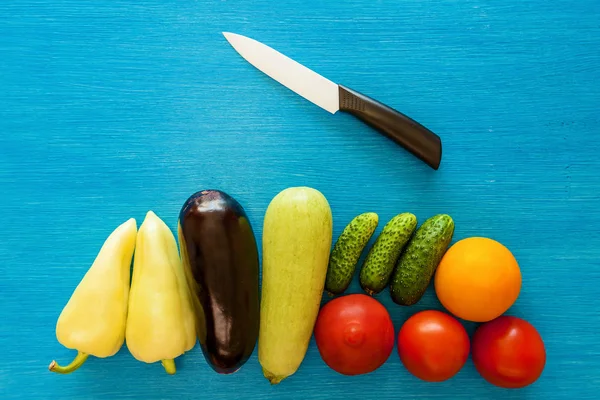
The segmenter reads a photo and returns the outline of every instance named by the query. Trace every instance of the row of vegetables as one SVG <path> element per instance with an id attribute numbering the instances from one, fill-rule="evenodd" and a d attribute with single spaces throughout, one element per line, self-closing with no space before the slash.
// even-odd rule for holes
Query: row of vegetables
<path id="1" fill-rule="evenodd" d="M 145 363 L 161 362 L 168 374 L 176 373 L 175 359 L 195 347 L 197 340 L 208 364 L 218 373 L 229 374 L 242 368 L 258 344 L 258 358 L 265 376 L 273 385 L 296 373 L 304 359 L 313 333 L 321 357 L 330 368 L 344 375 L 372 373 L 389 359 L 397 337 L 388 310 L 374 296 L 388 287 L 393 302 L 406 307 L 418 303 L 433 279 L 438 298 L 449 313 L 434 310 L 422 311 L 410 317 L 400 328 L 397 338 L 400 360 L 413 375 L 427 381 L 440 381 L 452 378 L 472 355 L 476 368 L 487 381 L 502 387 L 523 387 L 539 379 L 545 364 L 545 349 L 539 333 L 530 323 L 516 317 L 502 316 L 516 300 L 521 288 L 521 272 L 509 249 L 491 239 L 476 237 L 464 239 L 450 246 L 455 227 L 450 215 L 435 215 L 418 226 L 416 215 L 402 212 L 387 222 L 359 266 L 359 262 L 379 223 L 376 212 L 361 213 L 346 226 L 332 248 L 333 219 L 329 203 L 320 191 L 307 187 L 292 187 L 279 192 L 268 205 L 263 224 L 261 261 L 253 229 L 241 204 L 228 194 L 218 190 L 204 190 L 191 195 L 180 210 L 176 237 L 162 220 L 150 210 L 138 230 L 133 218 L 116 228 L 105 241 L 93 263 L 72 294 L 57 320 L 56 337 L 62 345 L 79 353 L 67 367 L 52 361 L 50 371 L 68 374 L 80 368 L 90 355 L 101 358 L 114 356 L 125 343 L 132 356 Z M 470 340 L 459 319 L 483 323 Z M 357 271 L 364 294 L 345 294 Z M 321 307 L 324 292 L 336 297 Z M 262 282 L 259 286 L 259 266 L 262 260 Z"/>

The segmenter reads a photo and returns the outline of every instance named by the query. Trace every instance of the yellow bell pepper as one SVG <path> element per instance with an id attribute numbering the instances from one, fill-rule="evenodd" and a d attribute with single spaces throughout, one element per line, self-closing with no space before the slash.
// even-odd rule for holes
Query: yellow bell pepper
<path id="1" fill-rule="evenodd" d="M 129 310 L 126 329 L 126 344 L 130 352 L 137 360 L 148 363 L 161 362 L 167 373 L 174 374 L 176 370 L 174 359 L 193 348 L 196 342 L 195 323 L 188 286 L 174 235 L 165 223 L 155 213 L 149 211 L 140 227 L 137 240 L 129 302 Z"/>
<path id="2" fill-rule="evenodd" d="M 79 352 L 71 364 L 64 367 L 53 361 L 49 367 L 50 371 L 66 374 L 74 371 L 80 367 L 90 355 L 102 358 L 109 357 L 117 353 L 123 344 L 125 336 L 131 263 L 135 247 L 137 231 L 136 221 L 132 218 L 116 228 L 105 241 L 93 263 L 76 288 L 59 316 L 56 326 L 56 338 L 64 346 Z"/>

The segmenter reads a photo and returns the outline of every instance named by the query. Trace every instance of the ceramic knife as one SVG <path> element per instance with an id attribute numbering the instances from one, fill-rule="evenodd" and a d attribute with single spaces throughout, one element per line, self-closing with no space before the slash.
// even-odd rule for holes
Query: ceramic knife
<path id="1" fill-rule="evenodd" d="M 308 100 L 333 114 L 339 111 L 349 113 L 400 145 L 437 171 L 441 160 L 442 147 L 440 138 L 424 126 L 398 111 L 376 100 L 345 86 L 337 84 L 270 47 L 256 40 L 235 33 L 223 32 L 224 36 L 234 49 L 249 63 L 279 83 Z"/>

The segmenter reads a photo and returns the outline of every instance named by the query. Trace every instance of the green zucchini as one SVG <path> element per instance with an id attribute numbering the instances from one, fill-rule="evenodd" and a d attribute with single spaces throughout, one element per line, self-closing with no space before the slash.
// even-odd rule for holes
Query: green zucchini
<path id="1" fill-rule="evenodd" d="M 451 242 L 454 231 L 454 221 L 449 215 L 441 214 L 432 217 L 424 222 L 417 230 L 414 236 L 408 243 L 404 252 L 399 259 L 390 284 L 390 293 L 393 301 L 398 304 L 407 306 L 415 304 L 419 301 L 425 292 L 437 267 Z"/>
<path id="2" fill-rule="evenodd" d="M 273 384 L 277 384 L 297 371 L 305 357 L 318 314 L 322 298 L 332 242 L 332 214 L 329 203 L 322 193 L 315 189 L 306 187 L 292 187 L 284 190 L 275 196 L 270 203 L 265 214 L 262 241 L 263 254 L 262 295 L 260 307 L 260 324 L 258 344 L 258 359 L 265 377 Z"/>

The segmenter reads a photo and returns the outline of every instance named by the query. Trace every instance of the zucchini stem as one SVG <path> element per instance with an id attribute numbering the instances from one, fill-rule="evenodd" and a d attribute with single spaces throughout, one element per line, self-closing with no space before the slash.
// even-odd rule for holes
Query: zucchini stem
<path id="1" fill-rule="evenodd" d="M 275 375 L 263 368 L 263 373 L 264 377 L 268 379 L 271 385 L 276 385 L 286 378 L 286 376 L 276 375 Z"/>

